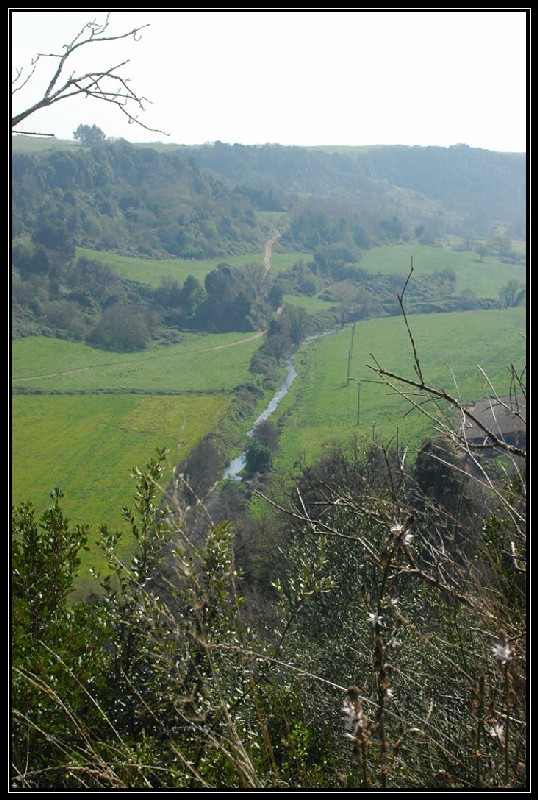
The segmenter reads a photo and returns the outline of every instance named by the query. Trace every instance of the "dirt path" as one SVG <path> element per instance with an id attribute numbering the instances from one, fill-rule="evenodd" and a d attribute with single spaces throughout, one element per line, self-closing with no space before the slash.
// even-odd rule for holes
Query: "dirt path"
<path id="1" fill-rule="evenodd" d="M 204 352 L 213 350 L 217 350 L 234 346 L 246 343 L 257 339 L 265 335 L 266 331 L 259 331 L 244 339 L 234 342 L 226 344 L 213 346 L 214 347 L 205 348 L 190 352 Z"/>
<path id="2" fill-rule="evenodd" d="M 270 238 L 266 242 L 264 254 L 264 270 L 262 274 L 261 281 L 263 282 L 269 272 L 271 265 L 272 249 L 275 242 L 281 236 L 280 232 L 275 228 L 277 227 L 272 226 L 272 230 Z"/>

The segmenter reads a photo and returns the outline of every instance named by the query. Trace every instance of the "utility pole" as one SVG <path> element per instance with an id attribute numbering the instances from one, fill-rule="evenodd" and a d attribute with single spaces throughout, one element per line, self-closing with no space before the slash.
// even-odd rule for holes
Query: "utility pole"
<path id="1" fill-rule="evenodd" d="M 350 370 L 351 362 L 353 351 L 354 338 L 355 332 L 355 323 L 353 323 L 351 327 L 351 339 L 350 348 L 348 351 L 347 377 L 347 385 L 349 385 L 351 379 L 350 376 Z"/>
<path id="2" fill-rule="evenodd" d="M 350 381 L 357 381 L 357 408 L 356 425 L 359 426 L 360 422 L 360 412 L 361 390 L 361 382 L 359 379 L 348 376 L 348 386 Z"/>

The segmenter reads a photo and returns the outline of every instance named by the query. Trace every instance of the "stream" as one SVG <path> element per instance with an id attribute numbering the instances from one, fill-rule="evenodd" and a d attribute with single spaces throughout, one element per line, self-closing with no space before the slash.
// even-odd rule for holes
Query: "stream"
<path id="1" fill-rule="evenodd" d="M 267 420 L 276 409 L 289 390 L 293 382 L 297 375 L 294 365 L 294 361 L 298 351 L 297 351 L 286 361 L 286 370 L 284 378 L 279 389 L 272 398 L 267 406 L 258 417 L 253 424 L 252 428 L 245 434 L 250 438 L 252 438 L 258 425 Z M 232 460 L 224 472 L 223 479 L 241 480 L 240 472 L 246 467 L 246 451 L 243 451 L 239 456 Z M 334 332 L 332 329 L 306 338 L 301 344 L 302 346 Z"/>

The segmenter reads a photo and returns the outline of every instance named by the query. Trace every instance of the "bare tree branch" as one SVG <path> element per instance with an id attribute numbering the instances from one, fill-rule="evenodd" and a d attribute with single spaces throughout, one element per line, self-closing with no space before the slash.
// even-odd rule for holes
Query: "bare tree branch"
<path id="1" fill-rule="evenodd" d="M 28 84 L 35 72 L 41 59 L 58 59 L 58 65 L 52 76 L 42 97 L 29 107 L 11 118 L 11 127 L 14 128 L 27 118 L 38 111 L 75 96 L 90 98 L 115 105 L 131 124 L 133 123 L 151 132 L 165 133 L 157 128 L 152 128 L 140 121 L 135 112 L 140 111 L 144 113 L 146 104 L 151 103 L 148 99 L 140 95 L 130 87 L 128 78 L 122 76 L 120 71 L 128 64 L 129 59 L 102 70 L 79 73 L 75 71 L 68 74 L 67 70 L 72 62 L 72 56 L 82 48 L 101 42 L 111 42 L 132 38 L 135 42 L 140 40 L 140 32 L 150 25 L 144 25 L 118 35 L 108 33 L 110 13 L 107 13 L 105 22 L 101 24 L 94 21 L 87 23 L 69 44 L 63 46 L 64 53 L 40 53 L 32 60 L 29 73 L 25 76 L 23 68 L 18 68 L 12 83 L 12 93 L 15 94 Z"/>

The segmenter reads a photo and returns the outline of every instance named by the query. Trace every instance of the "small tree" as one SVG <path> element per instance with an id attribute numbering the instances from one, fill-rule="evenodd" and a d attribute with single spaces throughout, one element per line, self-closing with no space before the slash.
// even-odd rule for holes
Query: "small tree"
<path id="1" fill-rule="evenodd" d="M 198 307 L 204 300 L 206 296 L 205 289 L 197 278 L 189 274 L 185 280 L 179 296 L 179 301 L 188 316 L 192 316 L 196 311 Z"/>
<path id="2" fill-rule="evenodd" d="M 27 619 L 29 632 L 34 639 L 46 637 L 46 631 L 65 602 L 73 586 L 73 582 L 80 564 L 80 551 L 87 543 L 87 530 L 80 527 L 71 530 L 59 504 L 63 494 L 58 488 L 51 493 L 52 505 L 38 521 L 31 503 L 23 504 L 13 512 L 12 583 L 13 601 L 18 617 Z"/>
<path id="3" fill-rule="evenodd" d="M 98 126 L 94 125 L 90 126 L 81 124 L 73 134 L 74 139 L 79 140 L 83 146 L 94 146 L 105 142 L 106 136 L 102 130 Z"/>
<path id="4" fill-rule="evenodd" d="M 250 475 L 254 475 L 256 473 L 264 473 L 270 471 L 272 464 L 272 454 L 269 447 L 260 441 L 255 439 L 246 452 L 246 464 L 247 470 Z"/>
<path id="5" fill-rule="evenodd" d="M 151 337 L 150 325 L 151 321 L 147 314 L 141 313 L 135 306 L 128 306 L 118 303 L 105 309 L 102 314 L 99 322 L 87 339 L 92 343 L 105 348 L 120 351 L 133 351 L 145 349 Z"/>
<path id="6" fill-rule="evenodd" d="M 509 282 L 500 289 L 500 302 L 506 307 L 516 307 L 524 304 L 526 296 L 526 289 L 522 284 L 512 278 Z"/>
<path id="7" fill-rule="evenodd" d="M 268 293 L 267 298 L 273 310 L 277 310 L 282 304 L 283 300 L 283 291 L 279 286 L 273 285 L 270 289 Z"/>
<path id="8" fill-rule="evenodd" d="M 274 452 L 277 450 L 278 446 L 279 433 L 275 423 L 270 420 L 265 420 L 255 427 L 255 439 L 259 442 L 267 447 L 270 451 Z"/>

